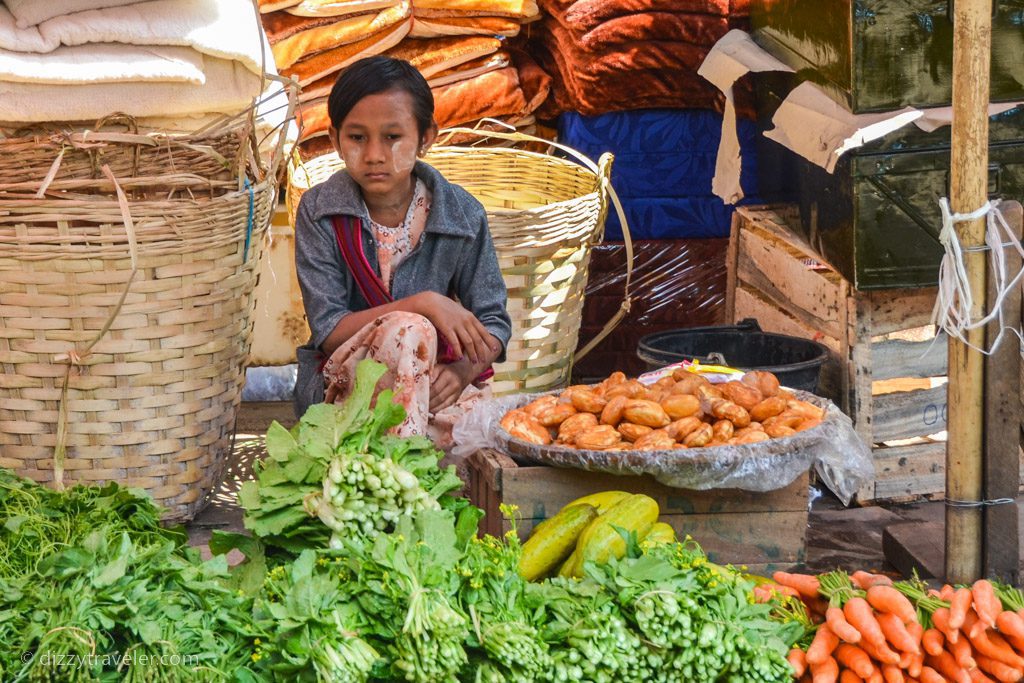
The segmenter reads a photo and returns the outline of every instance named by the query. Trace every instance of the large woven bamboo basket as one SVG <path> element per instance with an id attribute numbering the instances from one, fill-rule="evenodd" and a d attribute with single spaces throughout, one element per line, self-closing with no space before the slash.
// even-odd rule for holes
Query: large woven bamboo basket
<path id="1" fill-rule="evenodd" d="M 554 145 L 578 158 L 581 164 L 551 155 L 504 147 L 435 146 L 424 159 L 450 181 L 464 187 L 484 205 L 500 265 L 508 291 L 508 310 L 513 324 L 505 362 L 496 365 L 492 389 L 496 395 L 547 390 L 565 385 L 569 379 L 577 345 L 592 246 L 601 240 L 611 189 L 609 180 L 613 156 L 604 154 L 597 165 L 566 146 Z M 334 153 L 306 162 L 291 161 L 287 198 L 292 224 L 301 193 L 344 167 L 340 158 Z M 539 139 L 520 133 L 481 132 L 471 129 L 452 129 L 443 133 L 474 134 L 514 141 Z M 628 283 L 622 310 L 614 315 L 598 339 L 603 338 L 628 309 Z M 627 241 L 629 228 L 622 217 Z M 579 356 L 594 347 L 591 343 Z"/>
<path id="2" fill-rule="evenodd" d="M 23 177 L 8 185 L 0 178 L 0 465 L 41 482 L 67 483 L 112 481 L 146 490 L 166 511 L 166 520 L 185 521 L 193 517 L 220 476 L 229 451 L 252 333 L 255 283 L 277 188 L 277 173 L 250 157 L 228 181 L 218 152 L 199 154 L 213 160 L 206 166 L 194 162 L 205 141 L 176 141 L 163 146 L 163 154 L 183 154 L 160 175 L 149 144 L 138 150 L 143 162 L 132 161 L 139 141 L 104 141 L 105 156 L 116 161 L 122 172 L 148 172 L 149 176 L 120 176 L 104 163 L 98 176 L 74 147 L 69 157 L 82 167 L 50 175 L 41 199 L 25 193 Z M 223 133 L 229 149 L 244 142 L 233 129 Z M 46 133 L 39 142 L 52 152 L 53 137 Z"/>

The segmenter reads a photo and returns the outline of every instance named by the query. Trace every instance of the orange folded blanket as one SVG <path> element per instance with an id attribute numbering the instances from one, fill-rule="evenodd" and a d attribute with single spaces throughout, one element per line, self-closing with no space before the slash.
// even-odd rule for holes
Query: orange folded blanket
<path id="1" fill-rule="evenodd" d="M 471 16 L 497 16 L 518 19 L 525 19 L 539 15 L 539 9 L 536 0 L 413 0 L 414 12 L 417 16 L 452 17 Z"/>
<path id="2" fill-rule="evenodd" d="M 361 14 L 340 19 L 333 17 L 297 17 L 285 12 L 273 17 L 267 32 L 278 69 L 284 69 L 311 55 L 340 46 L 353 43 L 403 23 L 411 17 L 411 5 L 407 0 L 397 5 L 377 13 Z"/>
<path id="3" fill-rule="evenodd" d="M 465 37 L 450 37 L 429 40 L 406 38 L 393 47 L 385 51 L 384 54 L 408 61 L 422 73 L 429 83 L 435 75 L 455 70 L 478 59 L 485 59 L 496 52 L 502 43 L 497 38 L 482 36 L 467 36 Z M 328 95 L 339 73 L 331 73 L 302 88 L 299 97 L 299 101 L 308 101 Z"/>
<path id="4" fill-rule="evenodd" d="M 608 19 L 585 33 L 566 27 L 573 38 L 583 49 L 597 52 L 607 46 L 646 40 L 679 42 L 711 47 L 731 29 L 730 19 L 724 16 L 670 12 L 641 12 Z"/>
<path id="5" fill-rule="evenodd" d="M 299 0 L 298 4 L 289 7 L 285 10 L 292 15 L 308 17 L 334 17 L 347 16 L 372 12 L 378 12 L 398 4 L 401 0 Z"/>
<path id="6" fill-rule="evenodd" d="M 518 34 L 521 27 L 520 23 L 514 20 L 502 17 L 468 17 L 446 18 L 423 18 L 414 16 L 410 36 L 416 38 L 433 38 L 449 36 L 479 35 L 512 37 Z"/>
<path id="7" fill-rule="evenodd" d="M 404 40 L 397 46 L 387 51 L 390 56 L 408 61 L 427 78 L 446 70 L 451 69 L 468 62 L 494 53 L 501 47 L 501 40 L 490 36 L 454 36 L 427 40 L 411 38 Z"/>
<path id="8" fill-rule="evenodd" d="M 433 91 L 435 102 L 435 119 L 440 129 L 483 118 L 511 115 L 523 115 L 528 104 L 519 83 L 518 72 L 513 66 L 490 72 L 474 78 L 461 81 L 438 88 Z"/>
<path id="9" fill-rule="evenodd" d="M 721 94 L 696 72 L 708 49 L 691 45 L 661 41 L 635 42 L 612 46 L 599 53 L 588 52 L 573 43 L 568 33 L 555 22 L 545 21 L 538 31 L 539 40 L 533 43 L 533 52 L 542 66 L 553 78 L 552 88 L 555 96 L 541 111 L 547 116 L 553 116 L 562 111 L 576 111 L 589 115 L 615 111 L 654 107 L 722 109 Z"/>
<path id="10" fill-rule="evenodd" d="M 549 14 L 557 18 L 562 25 L 575 31 L 584 32 L 590 31 L 609 19 L 645 12 L 670 12 L 688 14 L 707 14 L 728 17 L 731 10 L 730 0 L 539 0 L 541 7 Z"/>
<path id="11" fill-rule="evenodd" d="M 282 75 L 294 77 L 298 80 L 300 86 L 305 87 L 330 74 L 334 74 L 361 58 L 381 53 L 398 44 L 410 31 L 412 24 L 411 16 L 404 22 L 369 36 L 361 40 L 311 55 L 287 68 L 281 69 Z"/>
<path id="12" fill-rule="evenodd" d="M 258 0 L 258 6 L 260 14 L 267 14 L 273 12 L 282 10 L 297 5 L 302 0 Z"/>
<path id="13" fill-rule="evenodd" d="M 499 51 L 493 54 L 470 61 L 453 68 L 438 73 L 428 79 L 428 84 L 431 89 L 476 77 L 488 72 L 508 67 L 511 63 L 511 59 L 508 53 L 504 51 Z"/>
<path id="14" fill-rule="evenodd" d="M 329 133 L 330 123 L 326 96 L 315 100 L 300 104 L 297 113 L 297 119 L 300 126 L 299 142 L 304 141 L 321 135 L 325 136 Z"/>
<path id="15" fill-rule="evenodd" d="M 520 85 L 527 103 L 524 110 L 526 114 L 531 114 L 540 108 L 550 94 L 553 79 L 542 69 L 534 58 L 526 51 L 516 48 L 509 48 L 518 74 Z"/>

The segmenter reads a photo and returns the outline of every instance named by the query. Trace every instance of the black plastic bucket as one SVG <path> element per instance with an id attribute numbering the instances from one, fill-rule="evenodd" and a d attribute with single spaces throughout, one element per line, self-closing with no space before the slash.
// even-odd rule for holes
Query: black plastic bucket
<path id="1" fill-rule="evenodd" d="M 720 364 L 744 370 L 765 370 L 776 374 L 782 386 L 817 393 L 821 367 L 828 357 L 829 349 L 820 343 L 792 336 L 763 332 L 756 320 L 746 319 L 736 325 L 706 327 L 667 331 L 646 335 L 639 342 L 637 356 L 647 364 L 648 371 L 685 360 L 696 360 L 705 364 Z"/>

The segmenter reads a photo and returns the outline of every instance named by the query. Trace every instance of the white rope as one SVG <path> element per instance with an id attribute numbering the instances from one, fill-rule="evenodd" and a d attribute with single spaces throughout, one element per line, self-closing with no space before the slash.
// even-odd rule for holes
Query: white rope
<path id="1" fill-rule="evenodd" d="M 1024 265 L 1008 280 L 1005 248 L 1012 247 L 1024 258 L 1024 247 L 1013 232 L 999 209 L 999 200 L 990 201 L 980 208 L 967 214 L 952 214 L 947 197 L 939 200 L 943 223 L 939 239 L 945 251 L 940 267 L 938 293 L 931 321 L 953 338 L 983 354 L 990 355 L 1000 344 L 1006 331 L 1010 331 L 1024 342 L 1021 330 L 1006 326 L 1003 320 L 1003 305 L 1008 295 L 1024 279 Z M 988 251 L 990 272 L 995 281 L 996 295 L 988 313 L 981 319 L 974 320 L 971 312 L 974 306 L 974 296 L 971 290 L 963 253 L 978 250 Z M 974 221 L 986 217 L 985 245 L 980 247 L 962 247 L 954 227 L 959 223 Z M 1000 332 L 988 348 L 979 348 L 968 341 L 967 332 L 984 327 L 994 320 L 999 320 Z"/>

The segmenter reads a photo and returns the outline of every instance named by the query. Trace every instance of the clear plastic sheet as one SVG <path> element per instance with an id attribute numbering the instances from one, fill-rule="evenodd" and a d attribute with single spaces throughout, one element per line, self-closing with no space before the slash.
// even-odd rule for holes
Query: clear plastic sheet
<path id="1" fill-rule="evenodd" d="M 692 490 L 735 489 L 764 492 L 783 488 L 813 466 L 824 483 L 848 506 L 858 489 L 874 478 L 874 472 L 870 449 L 855 432 L 850 419 L 828 400 L 806 392 L 794 391 L 795 396 L 827 410 L 820 426 L 793 435 L 748 445 L 662 451 L 594 451 L 555 446 L 538 446 L 510 436 L 499 424 L 506 412 L 534 400 L 538 395 L 512 395 L 480 402 L 456 424 L 453 433 L 456 455 L 464 456 L 486 446 L 501 450 L 519 462 L 628 475 L 648 474 L 667 486 Z"/>
<path id="2" fill-rule="evenodd" d="M 587 383 L 593 378 L 602 379 L 608 375 L 611 367 L 633 377 L 647 370 L 647 365 L 636 356 L 637 344 L 645 334 L 676 329 L 723 324 L 727 269 L 726 264 L 727 239 L 691 239 L 687 240 L 634 240 L 634 267 L 631 291 L 633 296 L 630 311 L 617 328 L 588 355 L 574 365 L 575 383 Z M 611 312 L 618 308 L 622 300 L 626 275 L 626 250 L 624 244 L 608 242 L 593 247 L 585 296 L 579 343 L 580 349 L 603 327 Z"/>

